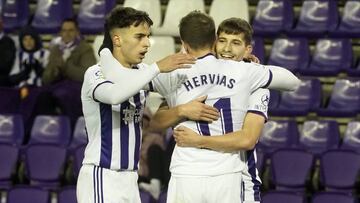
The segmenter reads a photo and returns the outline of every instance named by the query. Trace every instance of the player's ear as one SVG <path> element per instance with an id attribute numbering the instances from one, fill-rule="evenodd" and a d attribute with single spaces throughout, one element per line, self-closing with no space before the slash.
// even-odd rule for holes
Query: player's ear
<path id="1" fill-rule="evenodd" d="M 113 43 L 115 47 L 121 47 L 123 39 L 122 41 L 122 39 L 121 35 L 117 34 L 116 34 L 112 35 L 112 37 Z"/>
<path id="2" fill-rule="evenodd" d="M 245 55 L 250 55 L 252 53 L 253 49 L 252 45 L 250 44 L 251 45 L 246 45 L 245 51 Z"/>

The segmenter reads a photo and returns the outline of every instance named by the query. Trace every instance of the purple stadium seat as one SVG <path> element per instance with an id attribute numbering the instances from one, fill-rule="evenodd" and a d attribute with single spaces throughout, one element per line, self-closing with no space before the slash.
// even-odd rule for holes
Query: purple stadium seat
<path id="1" fill-rule="evenodd" d="M 260 63 L 264 63 L 265 59 L 265 49 L 264 42 L 263 38 L 262 38 L 257 37 L 253 38 L 252 42 L 253 52 L 252 52 L 255 56 L 259 58 L 260 62 Z"/>
<path id="2" fill-rule="evenodd" d="M 19 115 L 13 114 L 15 115 L 0 115 L 0 143 L 4 143 L 9 144 L 20 146 L 22 144 L 24 136 L 24 126 L 23 121 L 21 116 Z"/>
<path id="3" fill-rule="evenodd" d="M 293 147 L 297 147 L 298 144 L 299 134 L 296 122 L 292 120 L 289 120 L 285 121 L 268 121 L 265 125 L 261 134 L 260 139 L 257 145 L 257 148 L 265 153 L 269 154 L 280 148 Z"/>
<path id="4" fill-rule="evenodd" d="M 360 112 L 360 79 L 355 80 L 349 79 L 338 79 L 335 83 L 331 94 L 329 103 L 325 109 L 323 108 L 317 110 L 317 114 L 321 116 L 342 117 L 349 117 L 356 116 L 356 114 Z"/>
<path id="5" fill-rule="evenodd" d="M 338 193 L 334 192 L 319 192 L 314 195 L 312 199 L 312 203 L 355 203 L 357 202 L 354 197 L 350 196 L 352 195 Z"/>
<path id="6" fill-rule="evenodd" d="M 271 168 L 273 181 L 276 187 L 276 190 L 282 190 L 303 192 L 306 187 L 306 181 L 312 168 L 314 161 L 314 156 L 310 153 L 304 151 L 300 149 L 281 149 L 274 152 L 271 157 Z"/>
<path id="7" fill-rule="evenodd" d="M 31 135 L 30 139 L 29 144 L 40 143 L 49 143 L 56 144 L 60 146 L 66 147 L 69 143 L 71 135 L 70 128 L 70 122 L 68 117 L 64 116 L 37 116 L 35 120 L 31 131 Z"/>
<path id="8" fill-rule="evenodd" d="M 360 168 L 360 155 L 350 150 L 341 150 L 331 150 L 326 152 L 321 156 L 320 163 L 320 171 L 322 182 L 327 190 L 332 191 L 346 192 L 351 193 L 355 187 L 355 183 L 357 179 Z"/>
<path id="9" fill-rule="evenodd" d="M 11 32 L 26 25 L 28 21 L 29 13 L 29 4 L 28 0 L 4 0 L 0 2 L 3 3 L 2 8 L 2 14 L 3 24 L 5 32 Z"/>
<path id="10" fill-rule="evenodd" d="M 304 69 L 300 69 L 299 72 L 304 75 L 321 76 L 335 76 L 342 71 L 349 69 L 351 66 L 353 58 L 352 45 L 350 39 L 319 39 L 316 44 L 315 50 L 311 61 L 309 66 Z"/>
<path id="11" fill-rule="evenodd" d="M 280 66 L 288 69 L 293 72 L 297 72 L 300 69 L 304 69 L 308 66 L 310 59 L 310 54 L 308 44 L 308 40 L 304 38 L 279 38 L 274 41 L 269 59 L 267 64 L 272 65 Z"/>
<path id="12" fill-rule="evenodd" d="M 360 75 L 360 58 L 357 63 L 354 67 L 350 67 L 350 68 L 346 70 L 349 76 L 354 76 L 359 77 Z"/>
<path id="13" fill-rule="evenodd" d="M 290 192 L 276 191 L 270 191 L 272 192 L 267 192 L 262 198 L 262 203 L 305 203 L 305 199 L 302 195 L 296 194 Z"/>
<path id="14" fill-rule="evenodd" d="M 0 87 L 0 95 L 6 95 L 6 97 L 1 97 L 0 104 L 0 113 L 19 113 L 20 102 L 21 100 L 20 96 L 20 92 L 17 88 Z"/>
<path id="15" fill-rule="evenodd" d="M 115 0 L 105 0 L 101 1 L 87 0 L 81 0 L 78 17 L 77 17 L 80 29 L 83 34 L 92 34 L 99 33 L 103 32 L 105 19 L 106 14 L 115 6 L 116 2 Z"/>
<path id="16" fill-rule="evenodd" d="M 65 164 L 66 158 L 66 149 L 55 145 L 45 144 L 34 144 L 27 147 L 25 151 L 25 158 L 27 174 L 30 180 L 31 185 L 39 186 L 44 188 L 55 189 L 60 185 L 60 177 L 63 172 L 62 171 Z"/>
<path id="17" fill-rule="evenodd" d="M 274 90 L 270 90 L 270 100 L 268 106 L 270 114 L 271 114 L 271 110 L 277 108 L 279 104 L 280 100 L 280 91 Z"/>
<path id="18" fill-rule="evenodd" d="M 25 186 L 21 187 L 17 187 L 13 188 L 8 191 L 7 199 L 7 203 L 50 203 L 50 195 L 49 191 L 48 191 L 33 187 L 28 187 Z"/>
<path id="19" fill-rule="evenodd" d="M 301 84 L 295 91 L 289 92 L 282 92 L 281 98 L 278 107 L 272 110 L 271 113 L 272 116 L 306 116 L 310 111 L 314 111 L 320 107 L 321 101 L 321 82 L 317 79 L 302 79 Z"/>
<path id="20" fill-rule="evenodd" d="M 73 136 L 72 140 L 70 144 L 69 149 L 73 150 L 74 149 L 82 145 L 86 145 L 88 143 L 88 139 L 86 129 L 84 117 L 82 116 L 83 117 L 79 117 L 75 125 Z"/>
<path id="21" fill-rule="evenodd" d="M 332 0 L 308 0 L 303 2 L 300 13 L 300 16 L 295 29 L 288 31 L 291 36 L 301 36 L 314 37 L 318 37 L 322 36 L 329 31 L 336 29 L 338 22 L 339 15 L 337 8 L 337 2 Z"/>
<path id="22" fill-rule="evenodd" d="M 359 22 L 360 16 L 360 2 L 357 0 L 347 0 L 345 4 L 342 18 L 338 27 L 336 30 L 331 32 L 329 36 L 340 37 L 351 37 L 355 38 L 359 36 L 360 36 L 360 20 Z"/>
<path id="23" fill-rule="evenodd" d="M 13 174 L 15 174 L 18 158 L 19 151 L 17 147 L 10 145 L 4 144 L 0 144 L 0 189 L 7 189 L 11 187 L 12 183 L 12 178 Z"/>
<path id="24" fill-rule="evenodd" d="M 84 158 L 84 154 L 86 146 L 84 145 L 82 145 L 75 149 L 74 154 L 74 169 L 73 167 L 75 177 L 77 178 L 81 167 L 82 166 L 82 162 Z"/>
<path id="25" fill-rule="evenodd" d="M 68 187 L 61 189 L 61 190 L 58 194 L 58 203 L 77 203 L 76 194 L 76 188 L 74 187 Z"/>
<path id="26" fill-rule="evenodd" d="M 167 195 L 167 189 L 165 189 L 165 190 L 161 192 L 159 199 L 157 203 L 166 203 Z"/>
<path id="27" fill-rule="evenodd" d="M 32 23 L 32 26 L 36 28 L 39 32 L 44 33 L 56 33 L 60 31 L 60 28 L 62 23 L 64 19 L 69 18 L 73 16 L 72 4 L 72 0 L 37 0 L 36 10 L 34 16 Z"/>
<path id="28" fill-rule="evenodd" d="M 140 190 L 139 193 L 140 191 L 140 195 L 141 203 L 153 203 L 151 202 L 155 201 L 150 194 L 151 193 L 145 192 L 147 191 Z"/>
<path id="29" fill-rule="evenodd" d="M 341 147 L 343 149 L 348 149 L 353 150 L 359 153 L 360 153 L 360 121 L 352 121 L 348 123 L 343 140 Z"/>
<path id="30" fill-rule="evenodd" d="M 340 139 L 340 134 L 338 125 L 336 121 L 332 120 L 322 120 L 320 121 L 305 121 L 303 125 L 302 131 L 300 133 L 300 146 L 306 150 L 316 155 L 320 155 L 323 152 L 330 149 L 334 149 L 338 148 L 339 143 Z"/>
<path id="31" fill-rule="evenodd" d="M 255 17 L 252 24 L 254 30 L 254 34 L 258 36 L 274 36 L 278 34 L 283 31 L 291 29 L 293 22 L 293 8 L 292 1 L 282 0 L 260 0 L 257 5 Z"/>

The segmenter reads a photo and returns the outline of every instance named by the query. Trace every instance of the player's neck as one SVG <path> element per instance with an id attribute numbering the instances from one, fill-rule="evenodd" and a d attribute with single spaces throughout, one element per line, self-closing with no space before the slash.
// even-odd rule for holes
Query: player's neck
<path id="1" fill-rule="evenodd" d="M 214 51 L 211 49 L 199 49 L 197 50 L 188 50 L 188 54 L 189 54 L 194 57 L 197 58 L 199 58 L 204 56 L 210 53 L 210 54 L 214 54 Z"/>
<path id="2" fill-rule="evenodd" d="M 121 53 L 114 51 L 113 50 L 113 55 L 116 60 L 120 62 L 119 63 L 124 67 L 127 68 L 131 68 L 133 64 L 129 64 L 125 59 L 125 58 Z"/>

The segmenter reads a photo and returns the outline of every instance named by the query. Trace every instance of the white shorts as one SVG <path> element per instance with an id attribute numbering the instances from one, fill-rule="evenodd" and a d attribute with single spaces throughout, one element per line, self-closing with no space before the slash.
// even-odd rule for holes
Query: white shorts
<path id="1" fill-rule="evenodd" d="M 136 171 L 116 171 L 99 167 L 92 165 L 83 165 L 80 170 L 79 175 L 77 182 L 77 187 L 76 191 L 77 199 L 78 203 L 141 203 L 137 181 L 138 179 L 138 175 Z"/>
<path id="2" fill-rule="evenodd" d="M 167 203 L 192 203 L 196 202 L 209 203 L 241 203 L 241 173 L 233 173 L 229 174 L 207 177 L 177 177 L 171 176 L 168 189 L 167 198 Z"/>

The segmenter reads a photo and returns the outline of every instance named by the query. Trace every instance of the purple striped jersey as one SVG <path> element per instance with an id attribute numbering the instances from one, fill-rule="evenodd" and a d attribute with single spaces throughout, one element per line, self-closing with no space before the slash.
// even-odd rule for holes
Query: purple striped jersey
<path id="1" fill-rule="evenodd" d="M 160 94 L 164 95 L 170 107 L 186 103 L 203 95 L 208 95 L 205 103 L 217 107 L 220 113 L 220 119 L 211 123 L 190 121 L 186 121 L 178 125 L 183 125 L 204 136 L 208 135 L 212 136 L 225 134 L 236 131 L 241 129 L 245 115 L 249 108 L 249 98 L 250 94 L 259 88 L 267 86 L 271 82 L 272 74 L 268 67 L 259 64 L 239 62 L 219 59 L 210 54 L 198 59 L 191 69 L 179 69 L 167 74 L 161 74 L 153 80 L 153 86 Z M 172 175 L 177 176 L 210 176 L 243 171 L 245 163 L 241 156 L 240 152 L 232 153 L 221 152 L 205 149 L 186 147 L 180 147 L 176 146 L 173 153 L 170 168 Z M 183 78 L 184 74 L 186 79 L 179 81 L 178 78 Z"/>
<path id="2" fill-rule="evenodd" d="M 104 78 L 98 65 L 94 65 L 86 71 L 81 92 L 81 97 L 88 138 L 89 141 L 86 147 L 83 164 L 90 164 L 104 168 L 115 170 L 137 170 L 140 155 L 141 137 L 142 133 L 141 128 L 142 118 L 147 92 L 142 90 L 122 103 L 117 105 L 112 105 L 99 102 L 94 97 L 94 92 L 99 85 L 111 82 Z M 124 88 L 118 91 L 126 91 Z"/>

